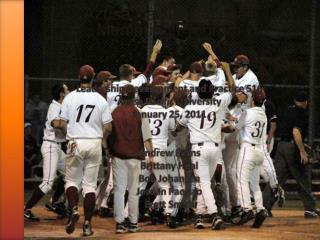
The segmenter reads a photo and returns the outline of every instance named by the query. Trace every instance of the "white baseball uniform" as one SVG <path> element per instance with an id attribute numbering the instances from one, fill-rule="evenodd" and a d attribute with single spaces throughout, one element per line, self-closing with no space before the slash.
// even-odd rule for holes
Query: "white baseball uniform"
<path id="1" fill-rule="evenodd" d="M 182 88 L 186 89 L 190 91 L 192 100 L 196 100 L 198 99 L 197 88 L 199 85 L 199 80 L 196 81 L 188 79 L 186 79 L 182 81 L 179 85 L 180 88 Z"/>
<path id="2" fill-rule="evenodd" d="M 255 75 L 251 69 L 248 69 L 246 73 L 239 79 L 236 76 L 236 74 L 233 75 L 233 79 L 234 78 L 237 91 L 242 91 L 247 94 L 248 97 L 246 103 L 241 105 L 238 105 L 238 107 L 241 106 L 243 110 L 244 109 L 249 108 L 251 107 L 252 99 L 252 92 L 253 90 L 258 88 L 259 86 L 259 82 L 256 75 Z"/>
<path id="3" fill-rule="evenodd" d="M 121 95 L 120 89 L 126 85 L 128 85 L 129 84 L 134 86 L 135 87 L 140 87 L 142 84 L 147 82 L 147 81 L 146 77 L 142 74 L 139 75 L 139 76 L 135 78 L 130 81 L 125 80 L 115 81 L 112 84 L 110 88 L 107 93 L 107 101 L 110 107 L 111 111 L 112 112 L 118 105 L 119 100 Z M 137 99 L 137 94 L 136 97 Z"/>
<path id="4" fill-rule="evenodd" d="M 64 174 L 65 164 L 65 154 L 61 148 L 61 143 L 66 141 L 65 136 L 61 130 L 53 128 L 51 124 L 53 120 L 59 120 L 59 116 L 61 109 L 61 104 L 53 99 L 47 113 L 47 117 L 44 130 L 43 142 L 41 147 L 41 151 L 43 158 L 43 178 L 42 182 L 39 187 L 43 193 L 47 194 L 52 188 L 54 180 L 55 179 L 57 170 Z"/>
<path id="5" fill-rule="evenodd" d="M 240 150 L 238 160 L 237 172 L 238 192 L 238 198 L 243 209 L 247 210 L 251 210 L 252 208 L 250 197 L 250 189 L 255 199 L 255 203 L 258 212 L 264 208 L 263 205 L 262 195 L 259 184 L 260 176 L 260 169 L 262 165 L 264 157 L 262 148 L 263 142 L 263 136 L 266 132 L 267 118 L 264 110 L 260 107 L 253 107 L 246 110 L 241 116 L 236 125 L 236 127 L 240 132 Z"/>
<path id="6" fill-rule="evenodd" d="M 222 159 L 221 144 L 221 123 L 228 105 L 230 104 L 232 97 L 231 93 L 224 93 L 219 96 L 201 104 L 187 105 L 184 110 L 181 118 L 178 122 L 183 126 L 188 127 L 190 134 L 190 141 L 192 145 L 192 152 L 197 154 L 192 154 L 192 161 L 194 168 L 195 175 L 198 179 L 197 184 L 198 193 L 197 198 L 197 205 L 196 214 L 201 215 L 207 213 L 212 214 L 217 212 L 214 196 L 211 187 L 211 180 L 215 171 L 216 165 Z"/>
<path id="7" fill-rule="evenodd" d="M 83 190 L 83 195 L 96 191 L 98 173 L 102 158 L 102 151 L 103 125 L 112 121 L 112 119 L 109 106 L 105 99 L 98 93 L 91 89 L 82 89 L 80 88 L 73 91 L 66 96 L 63 102 L 60 117 L 63 120 L 67 121 L 69 125 L 67 131 L 67 135 L 69 139 L 66 162 L 66 189 L 73 186 L 80 190 L 81 186 Z"/>
<path id="8" fill-rule="evenodd" d="M 234 133 L 226 134 L 225 141 L 226 146 L 223 152 L 223 159 L 225 163 L 226 169 L 226 175 L 229 189 L 230 203 L 231 206 L 234 207 L 238 206 L 240 204 L 238 199 L 236 173 L 237 175 L 237 163 L 239 151 L 239 146 L 238 148 L 239 140 L 239 133 L 237 129 Z M 230 114 L 235 117 L 239 119 L 239 118 L 243 111 L 251 107 L 252 98 L 252 94 L 251 92 L 259 86 L 259 82 L 256 76 L 252 71 L 253 70 L 248 69 L 248 70 L 239 80 L 234 73 L 233 76 L 237 90 L 242 91 L 247 94 L 247 99 L 246 103 L 240 104 L 236 104 L 234 108 L 227 112 L 227 114 Z"/>
<path id="9" fill-rule="evenodd" d="M 214 85 L 216 92 L 220 93 L 224 92 L 224 88 L 226 85 L 226 80 L 224 72 L 221 68 L 217 68 L 217 69 L 216 73 L 210 76 L 204 77 L 203 77 L 199 80 L 204 79 L 210 80 L 213 85 Z"/>
<path id="10" fill-rule="evenodd" d="M 161 192 L 160 191 L 153 203 L 155 204 L 161 201 L 159 200 L 163 198 L 164 204 L 165 213 L 171 214 L 173 212 L 173 208 L 169 206 L 171 198 L 170 193 L 173 189 L 170 189 L 170 182 L 164 179 L 169 177 L 168 169 L 170 169 L 167 164 L 166 155 L 162 156 L 161 153 L 164 153 L 168 151 L 167 145 L 168 143 L 168 137 L 169 131 L 175 131 L 175 122 L 174 118 L 170 118 L 170 112 L 162 106 L 158 105 L 147 105 L 142 108 L 142 114 L 148 114 L 146 115 L 141 115 L 148 118 L 150 122 L 150 127 L 152 138 L 153 147 L 154 153 L 154 163 L 165 167 L 153 168 L 153 171 Z M 174 166 L 170 164 L 170 167 L 174 167 Z"/>
<path id="11" fill-rule="evenodd" d="M 236 177 L 237 171 L 237 162 L 239 151 L 239 132 L 237 129 L 232 133 L 224 134 L 225 138 L 224 137 L 225 143 L 225 147 L 222 152 L 223 154 L 223 159 L 225 166 L 227 185 L 228 183 L 229 196 L 227 199 L 231 200 L 225 205 L 235 207 L 239 205 L 238 199 L 237 188 L 237 181 Z M 235 107 L 229 111 L 227 111 L 227 114 L 231 114 L 233 116 L 237 118 L 240 118 L 242 111 L 243 110 L 239 107 Z"/>

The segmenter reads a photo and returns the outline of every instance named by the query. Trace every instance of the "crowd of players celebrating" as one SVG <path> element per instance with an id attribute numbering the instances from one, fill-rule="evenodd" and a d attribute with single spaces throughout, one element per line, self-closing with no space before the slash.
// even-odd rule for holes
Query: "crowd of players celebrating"
<path id="1" fill-rule="evenodd" d="M 43 180 L 26 203 L 24 212 L 25 220 L 40 221 L 31 210 L 41 198 L 51 190 L 58 174 L 65 178 L 57 184 L 56 192 L 46 206 L 49 210 L 68 217 L 66 232 L 70 234 L 75 230 L 75 225 L 80 216 L 78 209 L 79 200 L 78 193 L 82 191 L 84 212 L 83 236 L 93 235 L 91 220 L 95 213 L 102 217 L 114 217 L 117 233 L 140 231 L 139 223 L 149 221 L 153 224 L 165 224 L 172 229 L 193 221 L 196 229 L 205 228 L 205 223 L 210 222 L 212 230 L 219 230 L 233 224 L 242 225 L 253 220 L 252 227 L 259 228 L 267 217 L 272 217 L 271 207 L 277 202 L 280 207 L 284 204 L 284 192 L 277 177 L 277 173 L 270 155 L 272 150 L 277 121 L 274 105 L 266 99 L 265 91 L 260 85 L 257 77 L 250 68 L 249 57 L 240 54 L 230 64 L 219 60 L 209 43 L 205 43 L 201 46 L 208 52 L 208 59 L 191 63 L 188 71 L 182 74 L 182 68 L 172 56 L 164 57 L 160 66 L 155 66 L 156 59 L 161 50 L 162 42 L 158 39 L 154 46 L 148 64 L 143 72 L 138 72 L 132 65 L 122 64 L 119 69 L 119 79 L 105 69 L 95 74 L 93 67 L 86 65 L 82 66 L 79 73 L 80 87 L 69 93 L 67 83 L 55 86 L 52 90 L 53 100 L 49 107 L 41 151 L 43 156 Z M 306 166 L 308 158 L 302 143 L 305 126 L 303 120 L 292 125 L 293 133 L 287 140 L 292 142 L 300 152 L 301 164 Z M 302 93 L 295 95 L 295 104 L 305 110 L 307 97 Z M 305 217 L 319 217 L 319 212 L 311 202 L 312 207 L 306 208 Z M 105 178 L 98 184 L 98 174 L 101 163 L 105 170 Z M 261 176 L 265 183 L 262 194 L 260 183 Z M 67 149 L 62 148 L 67 143 Z"/>

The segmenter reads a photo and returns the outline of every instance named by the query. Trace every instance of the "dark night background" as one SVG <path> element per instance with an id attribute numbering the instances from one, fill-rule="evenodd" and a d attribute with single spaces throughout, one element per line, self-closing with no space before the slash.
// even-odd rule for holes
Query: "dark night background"
<path id="1" fill-rule="evenodd" d="M 247 55 L 250 59 L 252 67 L 262 85 L 267 84 L 266 90 L 268 96 L 276 105 L 280 116 L 284 108 L 292 102 L 292 94 L 298 89 L 290 87 L 283 88 L 272 86 L 272 84 L 308 85 L 309 80 L 311 21 L 311 1 L 295 0 L 266 0 L 262 1 L 254 0 L 201 0 L 197 1 L 187 0 L 155 0 L 154 23 L 154 40 L 158 38 L 163 41 L 163 47 L 162 54 L 168 54 L 174 56 L 177 62 L 182 64 L 185 70 L 193 60 L 198 60 L 207 56 L 201 45 L 205 41 L 212 43 L 214 49 L 221 60 L 232 61 L 235 56 L 241 53 Z M 124 63 L 129 63 L 135 66 L 140 71 L 144 69 L 147 58 L 148 1 L 140 0 L 45 0 L 30 0 L 25 2 L 25 75 L 32 77 L 61 78 L 77 78 L 79 67 L 83 64 L 91 64 L 97 72 L 102 69 L 108 69 L 117 75 L 118 67 Z M 29 97 L 38 92 L 45 101 L 51 100 L 48 90 L 54 81 L 29 80 L 27 92 Z M 315 58 L 315 82 L 319 87 L 320 68 L 320 33 L 319 29 L 320 9 L 318 2 L 316 11 Z M 319 88 L 315 88 L 315 126 L 319 133 L 320 99 Z M 176 33 L 176 25 L 179 20 L 183 21 L 186 31 L 183 37 Z"/>

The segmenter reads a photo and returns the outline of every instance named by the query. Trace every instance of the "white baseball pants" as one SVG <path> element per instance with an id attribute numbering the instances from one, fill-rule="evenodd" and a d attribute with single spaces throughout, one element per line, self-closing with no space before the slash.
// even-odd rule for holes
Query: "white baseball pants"
<path id="1" fill-rule="evenodd" d="M 102 154 L 101 139 L 76 139 L 74 140 L 69 140 L 66 161 L 66 179 L 65 190 L 72 186 L 76 187 L 79 191 L 81 189 L 84 197 L 87 193 L 96 192 L 99 169 L 102 159 Z"/>
<path id="2" fill-rule="evenodd" d="M 278 184 L 277 176 L 276 173 L 273 162 L 272 158 L 271 158 L 269 153 L 267 150 L 267 145 L 265 144 L 263 144 L 262 148 L 264 156 L 264 158 L 262 166 L 260 170 L 260 173 L 264 180 L 268 183 L 269 183 L 271 188 L 276 188 Z"/>
<path id="3" fill-rule="evenodd" d="M 122 223 L 125 218 L 124 213 L 125 205 L 124 207 L 125 193 L 127 188 L 129 193 L 128 198 L 128 216 L 131 223 L 137 223 L 139 215 L 139 194 L 137 194 L 139 187 L 139 175 L 141 172 L 141 160 L 135 159 L 122 159 L 114 157 L 112 161 L 113 175 L 114 201 L 114 218 L 117 223 Z"/>
<path id="4" fill-rule="evenodd" d="M 42 182 L 39 186 L 39 187 L 44 194 L 47 194 L 52 188 L 56 175 L 57 170 L 63 174 L 65 173 L 65 160 L 66 156 L 65 154 L 61 149 L 61 148 L 60 144 L 54 142 L 44 141 L 43 142 L 41 147 L 41 151 L 43 159 L 43 178 Z"/>
<path id="5" fill-rule="evenodd" d="M 225 143 L 226 145 L 225 149 L 222 151 L 224 164 L 225 164 L 226 178 L 228 186 L 229 192 L 230 205 L 233 207 L 237 206 L 240 204 L 238 200 L 237 187 L 237 176 L 236 178 L 237 172 L 237 163 L 239 151 L 239 144 L 236 142 L 231 141 Z"/>
<path id="6" fill-rule="evenodd" d="M 263 209 L 264 209 L 263 204 L 262 195 L 259 184 L 260 176 L 260 169 L 262 165 L 264 157 L 262 147 L 257 145 L 255 146 L 249 143 L 242 143 L 240 149 L 238 160 L 237 178 L 238 188 L 238 198 L 240 202 L 241 206 L 244 210 L 252 210 L 250 195 L 250 189 L 255 200 L 255 204 L 258 212 Z"/>
<path id="7" fill-rule="evenodd" d="M 211 187 L 211 180 L 214 174 L 216 168 L 217 162 L 219 162 L 222 157 L 221 148 L 212 142 L 204 142 L 202 146 L 195 144 L 192 145 L 192 152 L 200 151 L 200 156 L 192 156 L 192 162 L 195 166 L 199 166 L 193 170 L 197 179 L 196 186 L 198 190 L 196 214 L 201 215 L 206 214 L 212 214 L 217 212 L 217 207 L 215 203 L 215 199 Z"/>

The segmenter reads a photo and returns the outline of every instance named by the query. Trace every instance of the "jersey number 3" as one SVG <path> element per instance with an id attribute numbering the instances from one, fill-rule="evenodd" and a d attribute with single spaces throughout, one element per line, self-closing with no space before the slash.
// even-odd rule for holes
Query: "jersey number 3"
<path id="1" fill-rule="evenodd" d="M 95 107 L 95 105 L 86 105 L 85 107 L 85 111 L 87 109 L 91 109 L 87 115 L 85 119 L 85 122 L 89 122 L 91 115 Z M 78 113 L 77 115 L 76 122 L 79 122 L 80 121 L 84 106 L 85 105 L 80 105 L 77 109 Z"/>

